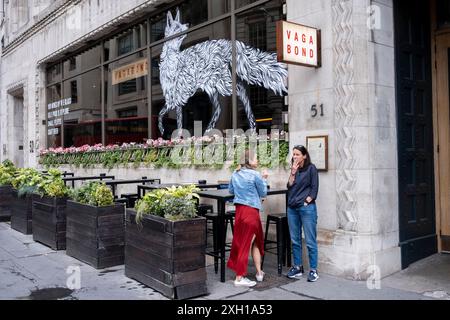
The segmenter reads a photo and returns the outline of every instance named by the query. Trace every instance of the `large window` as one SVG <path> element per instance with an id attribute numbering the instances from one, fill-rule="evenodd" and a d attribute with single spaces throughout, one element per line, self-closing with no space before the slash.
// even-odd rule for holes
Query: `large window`
<path id="1" fill-rule="evenodd" d="M 257 4 L 256 0 L 185 0 L 165 7 L 156 14 L 128 26 L 123 26 L 108 39 L 97 41 L 61 61 L 53 63 L 47 68 L 48 134 L 48 147 L 65 146 L 79 146 L 83 144 L 137 142 L 161 136 L 158 124 L 159 113 L 163 113 L 164 138 L 169 138 L 177 125 L 177 119 L 182 120 L 182 126 L 194 135 L 194 121 L 202 122 L 202 134 L 212 124 L 220 131 L 235 127 L 247 130 L 252 122 L 259 129 L 285 129 L 282 113 L 288 112 L 282 96 L 250 80 L 254 75 L 255 63 L 250 61 L 259 50 L 271 56 L 276 52 L 275 22 L 283 19 L 282 10 L 283 0 L 271 0 Z M 232 29 L 235 29 L 237 44 L 237 65 L 232 68 Z M 167 29 L 168 13 L 179 23 L 178 28 L 172 33 Z M 232 99 L 232 69 L 236 70 L 236 98 Z M 163 39 L 184 30 L 183 38 Z M 235 26 L 230 25 L 234 14 Z M 231 13 L 232 1 L 236 11 Z"/>
<path id="2" fill-rule="evenodd" d="M 47 88 L 47 142 L 48 146 L 53 147 L 60 147 L 62 143 L 61 134 L 62 132 L 61 123 L 62 116 L 57 112 L 62 109 L 61 104 L 62 91 L 61 84 L 57 83 Z"/>
<path id="3" fill-rule="evenodd" d="M 105 74 L 106 105 L 105 112 L 105 144 L 120 144 L 126 142 L 134 142 L 141 143 L 148 138 L 148 128 L 147 79 L 148 72 L 147 57 L 147 51 L 145 50 L 109 64 Z"/>
<path id="4" fill-rule="evenodd" d="M 224 130 L 232 126 L 231 111 L 231 87 L 226 88 L 226 83 L 231 81 L 231 70 L 230 19 L 226 19 L 193 32 L 187 34 L 180 47 L 174 50 L 175 40 L 152 48 L 152 106 L 155 119 L 164 107 L 169 106 L 163 122 L 165 138 L 170 138 L 172 131 L 177 128 L 177 119 L 176 106 L 182 105 L 181 111 L 183 128 L 188 130 L 192 136 L 194 132 L 194 121 L 201 121 L 203 134 L 214 117 L 215 129 Z M 173 105 L 169 105 L 165 102 L 173 95 L 180 95 Z M 166 78 L 166 95 L 164 95 L 160 81 L 160 76 Z M 215 114 L 216 108 L 221 109 L 220 113 Z M 161 53 L 165 58 L 161 61 Z M 210 92 L 209 96 L 206 92 Z"/>
<path id="5" fill-rule="evenodd" d="M 258 49 L 269 54 L 276 52 L 276 21 L 282 20 L 282 1 L 278 0 L 272 0 L 261 6 L 258 6 L 240 13 L 236 16 L 236 28 L 237 40 L 249 46 L 248 51 L 250 55 Z M 245 103 L 246 99 L 241 99 L 241 95 L 249 97 L 249 103 L 255 119 L 257 130 L 264 129 L 268 130 L 275 129 L 284 130 L 283 115 L 283 111 L 287 111 L 284 105 L 284 98 L 271 90 L 260 85 L 249 83 L 238 76 L 238 86 L 240 82 L 246 90 L 238 96 L 238 127 L 245 130 L 249 128 L 248 109 Z M 251 2 L 247 0 L 237 0 L 241 4 L 247 4 Z M 241 59 L 239 51 L 236 59 Z M 249 72 L 252 72 L 250 68 Z"/>
<path id="6" fill-rule="evenodd" d="M 77 146 L 81 146 L 87 143 L 91 145 L 102 142 L 101 127 L 101 69 L 98 68 L 88 72 L 67 80 L 63 82 L 64 96 L 71 97 L 71 104 L 67 106 L 68 112 L 64 112 L 63 116 L 64 132 L 64 147 Z"/>

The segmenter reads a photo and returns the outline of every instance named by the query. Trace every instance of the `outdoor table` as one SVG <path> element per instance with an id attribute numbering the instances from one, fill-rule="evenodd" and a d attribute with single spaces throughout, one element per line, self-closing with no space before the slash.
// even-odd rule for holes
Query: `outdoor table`
<path id="1" fill-rule="evenodd" d="M 161 181 L 161 179 L 157 178 L 153 178 L 149 179 L 145 178 L 140 178 L 142 179 L 130 179 L 128 180 L 124 179 L 120 179 L 108 181 L 105 182 L 106 185 L 110 185 L 112 189 L 113 196 L 116 196 L 116 191 L 117 185 L 122 184 L 145 183 L 152 183 L 152 184 L 157 182 L 160 183 Z"/>
<path id="2" fill-rule="evenodd" d="M 75 181 L 95 180 L 97 180 L 110 179 L 114 180 L 115 178 L 115 176 L 99 175 L 100 176 L 95 176 L 77 177 L 66 177 L 62 178 L 65 184 L 69 181 L 70 182 L 72 182 L 72 188 L 75 188 Z"/>
<path id="3" fill-rule="evenodd" d="M 220 189 L 222 190 L 217 190 L 201 191 L 197 192 L 200 197 L 213 199 L 217 200 L 218 216 L 219 225 L 218 230 L 218 244 L 219 252 L 210 252 L 206 254 L 213 256 L 217 259 L 220 259 L 220 276 L 221 282 L 225 282 L 225 247 L 226 241 L 225 222 L 225 208 L 226 202 L 232 200 L 235 196 L 229 193 L 228 189 Z M 286 213 L 287 211 L 287 188 L 281 189 L 268 189 L 267 196 L 274 195 L 279 195 L 284 194 L 286 198 Z"/>
<path id="4" fill-rule="evenodd" d="M 204 184 L 196 183 L 166 183 L 162 184 L 142 185 L 138 185 L 137 190 L 138 188 L 138 197 L 139 199 L 143 197 L 145 193 L 146 190 L 152 190 L 165 188 L 169 188 L 173 186 L 177 186 L 190 185 L 194 184 L 197 187 L 201 189 L 217 189 L 222 185 L 220 184 L 214 184 L 208 183 Z"/>

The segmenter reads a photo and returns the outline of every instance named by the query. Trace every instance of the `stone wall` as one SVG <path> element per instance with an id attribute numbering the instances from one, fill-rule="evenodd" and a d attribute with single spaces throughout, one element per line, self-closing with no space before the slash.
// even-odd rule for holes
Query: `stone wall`
<path id="1" fill-rule="evenodd" d="M 329 135 L 329 171 L 320 174 L 319 238 L 320 244 L 319 253 L 320 269 L 335 274 L 356 279 L 363 279 L 368 276 L 367 269 L 370 265 L 378 265 L 382 277 L 400 269 L 400 260 L 398 216 L 398 207 L 395 106 L 393 18 L 392 1 L 348 0 L 319 1 L 287 0 L 287 20 L 319 28 L 322 36 L 322 67 L 318 69 L 289 65 L 290 139 L 292 144 L 305 143 L 306 135 Z M 313 104 L 324 104 L 324 116 L 312 118 L 309 111 Z M 380 13 L 380 16 L 371 16 L 370 12 Z"/>

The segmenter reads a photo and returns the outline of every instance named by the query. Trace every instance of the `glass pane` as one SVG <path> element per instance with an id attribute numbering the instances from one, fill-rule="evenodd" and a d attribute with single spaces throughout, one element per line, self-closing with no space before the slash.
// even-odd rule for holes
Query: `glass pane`
<path id="1" fill-rule="evenodd" d="M 62 77 L 61 67 L 61 63 L 59 63 L 51 67 L 47 68 L 47 84 L 50 84 L 59 81 L 61 81 Z"/>
<path id="2" fill-rule="evenodd" d="M 448 0 L 444 1 L 442 0 L 438 0 L 440 1 L 436 1 L 437 24 L 438 28 L 442 28 L 447 27 L 450 25 L 450 3 Z"/>
<path id="3" fill-rule="evenodd" d="M 247 5 L 253 3 L 257 1 L 260 1 L 258 0 L 234 0 L 235 2 L 235 7 L 236 9 Z"/>
<path id="4" fill-rule="evenodd" d="M 173 19 L 176 19 L 177 10 L 180 10 L 180 22 L 187 25 L 187 27 L 192 27 L 211 19 L 229 12 L 230 8 L 230 0 L 190 0 L 184 2 L 180 5 L 172 7 L 170 11 Z M 168 10 L 156 16 L 152 17 L 151 34 L 151 41 L 153 42 L 164 38 L 164 31 L 167 24 L 167 16 Z"/>
<path id="5" fill-rule="evenodd" d="M 147 76 L 148 72 L 147 61 L 147 51 L 143 51 L 108 65 L 105 76 L 106 81 L 105 86 L 106 90 L 105 95 L 106 106 L 105 121 L 105 144 L 118 144 L 134 142 L 141 143 L 148 138 L 148 115 L 147 92 Z"/>
<path id="6" fill-rule="evenodd" d="M 94 70 L 83 74 L 64 82 L 64 96 L 71 99 L 71 105 L 64 107 L 68 109 L 63 116 L 64 126 L 64 143 L 65 147 L 73 146 L 78 147 L 86 144 L 93 145 L 102 142 L 101 131 L 101 69 Z"/>
<path id="7" fill-rule="evenodd" d="M 146 46 L 147 44 L 147 24 L 148 23 L 144 22 L 124 31 L 110 39 L 106 41 L 104 46 L 105 60 L 106 61 L 113 59 L 133 51 L 137 50 Z"/>
<path id="8" fill-rule="evenodd" d="M 89 49 L 82 53 L 75 56 L 71 57 L 63 62 L 64 74 L 64 78 L 71 77 L 84 71 L 90 68 L 97 66 L 101 63 L 101 57 L 102 51 L 100 43 L 99 45 Z"/>
<path id="9" fill-rule="evenodd" d="M 47 88 L 47 144 L 47 148 L 55 148 L 61 146 L 61 116 L 59 116 L 58 110 L 63 109 L 61 106 L 62 103 L 61 98 L 61 87 L 60 83 L 55 85 Z"/>
<path id="10" fill-rule="evenodd" d="M 164 107 L 168 106 L 163 122 L 164 130 L 164 138 L 170 138 L 173 130 L 177 128 L 177 115 L 175 110 L 180 106 L 182 112 L 180 116 L 183 128 L 189 130 L 192 136 L 194 132 L 194 121 L 201 121 L 202 125 L 201 135 L 209 125 L 220 130 L 231 128 L 231 55 L 230 30 L 230 19 L 226 19 L 181 37 L 152 48 L 152 102 L 153 118 L 155 119 Z M 221 110 L 214 113 L 213 100 Z M 162 135 L 158 129 L 157 136 Z M 210 93 L 210 97 L 206 92 Z"/>
<path id="11" fill-rule="evenodd" d="M 283 65 L 277 63 L 276 52 L 276 21 L 282 19 L 282 0 L 273 0 L 262 5 L 241 13 L 236 18 L 237 41 L 246 46 L 243 53 L 237 50 L 238 73 L 237 77 L 238 83 L 238 128 L 245 130 L 249 129 L 252 122 L 256 125 L 257 130 L 266 129 L 268 133 L 272 129 L 285 130 L 283 114 L 287 112 L 287 107 L 284 106 L 284 98 L 285 92 L 280 95 L 283 85 L 287 84 L 287 73 Z M 271 71 L 264 72 L 253 72 L 253 64 L 244 64 L 249 58 L 261 66 L 259 70 L 264 70 L 264 63 L 256 62 L 257 56 L 265 55 L 264 59 L 271 61 L 270 66 Z M 278 79 L 274 79 L 274 74 L 278 75 Z M 258 53 L 258 49 L 264 53 Z"/>

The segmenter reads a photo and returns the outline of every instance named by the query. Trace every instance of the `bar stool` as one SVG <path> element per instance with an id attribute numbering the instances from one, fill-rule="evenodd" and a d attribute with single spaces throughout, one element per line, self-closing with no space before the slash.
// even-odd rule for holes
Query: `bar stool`
<path id="1" fill-rule="evenodd" d="M 282 265 L 291 265 L 291 252 L 290 237 L 288 223 L 286 213 L 273 213 L 267 215 L 265 234 L 264 243 L 264 251 L 272 253 L 270 250 L 276 249 L 278 269 L 278 275 L 280 276 L 282 272 Z M 267 239 L 270 224 L 276 224 L 276 241 L 270 240 Z M 267 244 L 271 243 L 276 243 L 276 247 L 272 248 L 267 248 Z M 262 258 L 261 266 L 263 266 L 265 254 Z"/>
<path id="2" fill-rule="evenodd" d="M 215 272 L 217 275 L 218 271 L 218 258 L 217 253 L 218 253 L 220 249 L 218 245 L 219 241 L 218 235 L 219 236 L 218 228 L 219 226 L 219 218 L 218 213 L 216 213 L 210 212 L 205 214 L 205 217 L 207 221 L 207 222 L 211 220 L 213 229 L 212 228 L 213 241 L 214 263 Z M 225 222 L 225 233 L 227 232 L 228 228 L 228 224 L 230 224 L 232 232 L 233 234 L 234 232 L 234 214 L 229 212 L 226 212 L 224 216 Z M 228 245 L 229 246 L 231 244 L 225 244 L 226 246 Z"/>
<path id="3" fill-rule="evenodd" d="M 208 212 L 211 213 L 213 212 L 213 205 L 207 204 L 198 204 L 197 210 L 197 214 L 200 216 L 205 216 Z"/>

